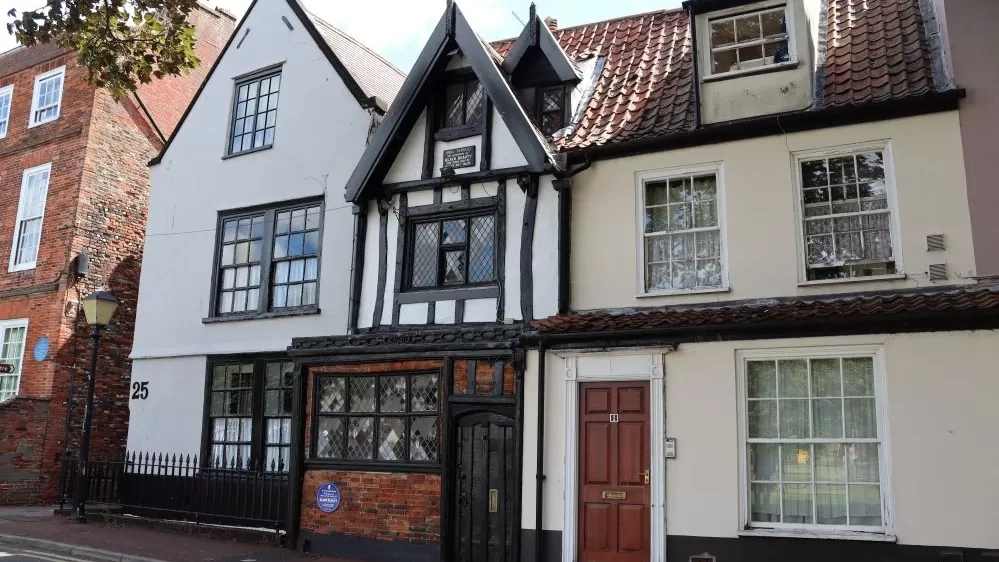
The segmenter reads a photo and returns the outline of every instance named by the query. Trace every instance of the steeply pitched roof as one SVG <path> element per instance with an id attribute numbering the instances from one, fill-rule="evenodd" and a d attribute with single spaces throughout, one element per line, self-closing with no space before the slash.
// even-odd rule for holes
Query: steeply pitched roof
<path id="1" fill-rule="evenodd" d="M 989 311 L 999 314 L 999 287 L 973 288 L 859 295 L 814 297 L 805 299 L 772 299 L 750 303 L 708 306 L 676 306 L 618 312 L 602 312 L 578 313 L 551 317 L 533 322 L 533 329 L 542 334 L 578 334 L 612 332 L 697 330 L 722 326 L 764 325 L 777 323 L 790 324 L 846 318 L 884 317 L 960 311 L 964 314 Z"/>
<path id="2" fill-rule="evenodd" d="M 695 129 L 697 114 L 694 92 L 693 49 L 690 18 L 684 9 L 651 12 L 557 30 L 555 36 L 572 61 L 592 55 L 606 57 L 606 63 L 578 129 L 555 143 L 561 151 L 662 138 Z M 820 51 L 825 55 L 816 74 L 816 102 L 810 111 L 840 106 L 918 97 L 946 87 L 933 81 L 931 48 L 926 38 L 919 0 L 827 0 L 826 19 L 818 28 L 825 30 Z M 513 44 L 513 39 L 492 44 L 501 55 L 507 55 Z"/>
<path id="3" fill-rule="evenodd" d="M 310 12 L 306 11 L 319 33 L 368 97 L 375 97 L 378 105 L 383 111 L 391 104 L 407 75 L 368 47 Z"/>

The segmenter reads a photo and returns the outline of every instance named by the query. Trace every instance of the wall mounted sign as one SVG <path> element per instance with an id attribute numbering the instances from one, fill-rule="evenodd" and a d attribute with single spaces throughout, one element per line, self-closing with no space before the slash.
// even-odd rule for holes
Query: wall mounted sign
<path id="1" fill-rule="evenodd" d="M 465 168 L 474 166 L 476 161 L 476 145 L 467 146 L 444 150 L 443 155 L 443 162 L 442 167 L 449 167 L 455 169 Z"/>
<path id="2" fill-rule="evenodd" d="M 50 347 L 48 338 L 43 336 L 37 340 L 33 353 L 34 359 L 38 362 L 44 361 L 47 357 L 49 352 L 49 347 Z"/>
<path id="3" fill-rule="evenodd" d="M 0 363 L 0 374 L 10 374 L 16 372 L 13 364 Z"/>
<path id="4" fill-rule="evenodd" d="M 341 501 L 341 495 L 340 490 L 337 485 L 331 482 L 326 482 L 319 486 L 316 495 L 316 504 L 319 509 L 325 513 L 333 513 L 339 508 Z"/>

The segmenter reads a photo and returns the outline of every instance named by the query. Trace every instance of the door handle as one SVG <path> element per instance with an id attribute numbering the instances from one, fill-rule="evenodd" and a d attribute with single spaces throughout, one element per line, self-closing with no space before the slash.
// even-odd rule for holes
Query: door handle
<path id="1" fill-rule="evenodd" d="M 489 489 L 489 504 L 488 508 L 490 513 L 498 513 L 499 496 L 498 489 Z"/>
<path id="2" fill-rule="evenodd" d="M 651 470 L 647 469 L 642 473 L 638 473 L 640 477 L 644 476 L 644 483 L 649 485 L 650 481 L 650 471 Z"/>

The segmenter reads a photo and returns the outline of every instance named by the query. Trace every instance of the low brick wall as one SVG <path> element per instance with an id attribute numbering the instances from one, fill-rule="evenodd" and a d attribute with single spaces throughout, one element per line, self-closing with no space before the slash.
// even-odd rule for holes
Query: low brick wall
<path id="1" fill-rule="evenodd" d="M 440 475 L 329 471 L 325 470 L 311 470 L 306 472 L 304 481 L 301 518 L 301 530 L 318 534 L 335 534 L 389 541 L 403 541 L 415 544 L 438 544 L 440 540 L 440 514 L 441 480 Z M 335 482 L 341 490 L 341 504 L 336 512 L 327 514 L 318 509 L 315 502 L 317 489 L 323 482 Z"/>

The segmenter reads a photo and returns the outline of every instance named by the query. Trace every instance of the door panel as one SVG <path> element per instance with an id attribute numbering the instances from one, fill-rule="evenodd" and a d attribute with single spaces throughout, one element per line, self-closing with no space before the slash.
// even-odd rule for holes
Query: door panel
<path id="1" fill-rule="evenodd" d="M 489 413 L 480 413 L 460 417 L 456 424 L 455 458 L 457 462 L 456 472 L 453 549 L 458 562 L 512 562 L 514 558 L 513 537 L 517 527 L 514 518 L 515 438 L 514 423 L 509 417 Z"/>
<path id="2" fill-rule="evenodd" d="M 629 383 L 593 383 L 581 385 L 579 483 L 579 562 L 648 562 L 650 553 L 650 487 L 645 478 L 651 466 L 651 434 L 649 404 L 649 384 L 645 382 Z"/>

